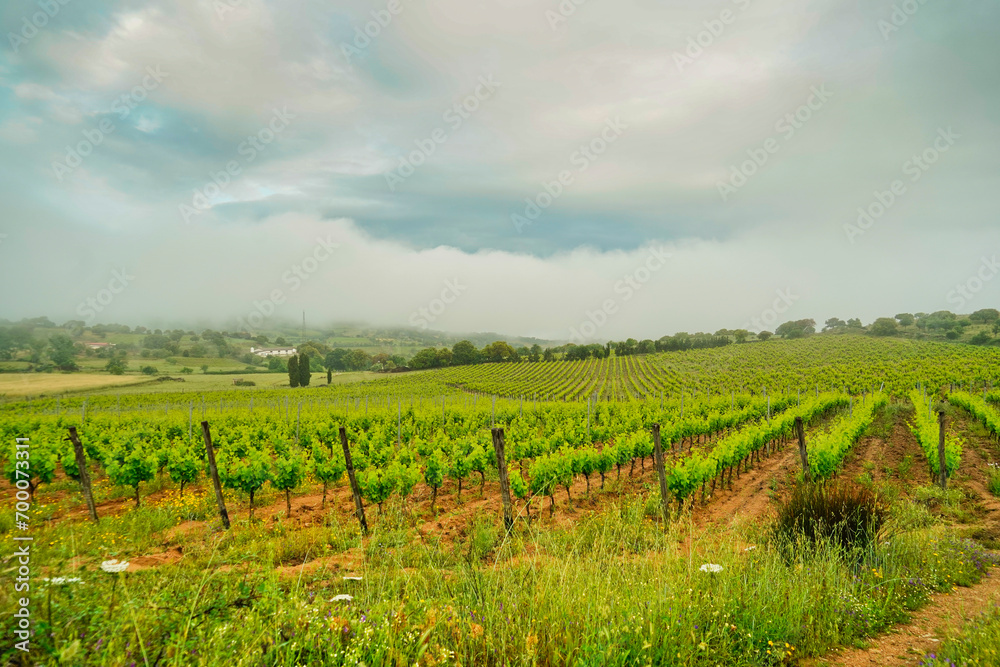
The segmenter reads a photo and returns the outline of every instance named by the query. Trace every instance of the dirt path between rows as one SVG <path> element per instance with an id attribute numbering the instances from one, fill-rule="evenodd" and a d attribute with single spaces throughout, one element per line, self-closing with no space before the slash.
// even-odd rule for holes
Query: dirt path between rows
<path id="1" fill-rule="evenodd" d="M 838 476 L 843 479 L 855 479 L 860 475 L 867 474 L 874 483 L 892 480 L 897 481 L 914 477 L 919 478 L 923 457 L 923 453 L 913 434 L 902 420 L 895 420 L 888 440 L 875 436 L 864 436 L 848 455 Z"/>
<path id="2" fill-rule="evenodd" d="M 705 507 L 696 506 L 694 513 L 694 522 L 699 529 L 712 524 L 731 524 L 749 520 L 760 520 L 773 509 L 771 495 L 766 491 L 771 484 L 783 486 L 788 483 L 800 466 L 797 445 L 788 442 L 768 458 L 753 464 L 748 472 L 742 473 L 738 480 L 734 475 L 732 489 L 717 488 Z"/>
<path id="3" fill-rule="evenodd" d="M 858 667 L 876 664 L 888 667 L 917 665 L 922 656 L 939 648 L 943 639 L 958 632 L 965 622 L 987 610 L 990 605 L 1000 601 L 1000 573 L 994 572 L 978 585 L 953 592 L 934 595 L 926 606 L 914 614 L 910 622 L 897 627 L 891 634 L 879 637 L 870 648 L 849 650 L 835 655 L 800 662 L 803 667 Z"/>

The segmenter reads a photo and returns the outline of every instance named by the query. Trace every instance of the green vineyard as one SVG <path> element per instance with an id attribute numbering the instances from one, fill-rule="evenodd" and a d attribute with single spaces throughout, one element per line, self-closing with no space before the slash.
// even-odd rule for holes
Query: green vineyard
<path id="1" fill-rule="evenodd" d="M 778 345 L 742 345 L 716 349 L 564 362 L 521 363 L 513 365 L 489 364 L 428 371 L 427 381 L 484 394 L 552 400 L 635 400 L 691 392 L 704 394 L 769 390 L 773 392 L 839 389 L 856 395 L 881 388 L 900 394 L 921 382 L 930 387 L 956 383 L 984 386 L 1000 379 L 1000 350 L 993 348 L 960 348 L 949 345 L 898 340 L 876 340 L 858 335 L 788 341 Z"/>
<path id="2" fill-rule="evenodd" d="M 78 429 L 89 457 L 103 468 L 113 483 L 133 488 L 138 502 L 140 484 L 163 472 L 190 484 L 206 461 L 199 423 L 209 421 L 220 453 L 220 470 L 227 486 L 252 496 L 268 483 L 286 493 L 310 477 L 332 484 L 345 464 L 336 447 L 338 427 L 346 427 L 365 498 L 379 506 L 395 494 L 408 496 L 420 480 L 436 491 L 444 478 L 461 485 L 473 471 L 484 481 L 487 466 L 497 469 L 489 429 L 506 428 L 510 462 L 530 464 L 523 486 L 550 498 L 556 479 L 567 485 L 580 475 L 614 466 L 644 464 L 652 452 L 648 436 L 651 424 L 661 424 L 665 447 L 689 445 L 686 456 L 670 456 L 667 483 L 678 502 L 770 448 L 777 439 L 788 440 L 797 417 L 808 423 L 834 409 L 850 408 L 810 448 L 809 471 L 819 479 L 829 478 L 887 400 L 887 392 L 906 392 L 915 407 L 913 429 L 925 451 L 929 469 L 937 475 L 937 425 L 927 397 L 912 387 L 992 386 L 997 369 L 995 350 L 843 337 L 764 345 L 574 362 L 483 364 L 296 391 L 239 389 L 201 394 L 109 394 L 8 403 L 0 408 L 0 433 L 8 444 L 18 437 L 31 437 L 35 444 L 31 488 L 52 481 L 59 462 L 67 475 L 75 477 L 74 455 L 64 433 L 71 426 Z M 961 462 L 961 443 L 950 437 L 947 447 L 949 476 Z M 951 400 L 980 416 L 992 412 L 983 399 L 961 404 L 956 393 Z M 18 472 L 9 446 L 5 469 L 12 482 Z M 691 449 L 695 438 L 718 438 L 710 448 Z"/>
<path id="3" fill-rule="evenodd" d="M 995 350 L 843 336 L 578 362 L 482 364 L 299 389 L 241 387 L 211 392 L 98 392 L 10 401 L 0 406 L 0 433 L 7 494 L 40 507 L 47 524 L 32 547 L 51 581 L 65 580 L 104 558 L 131 559 L 154 572 L 128 574 L 147 599 L 121 602 L 160 632 L 175 656 L 209 652 L 215 664 L 356 664 L 364 654 L 371 664 L 442 664 L 461 654 L 465 664 L 564 664 L 565 634 L 511 623 L 506 614 L 586 624 L 565 606 L 549 611 L 531 591 L 564 591 L 561 575 L 532 560 L 573 558 L 591 582 L 607 576 L 602 595 L 646 585 L 647 562 L 670 563 L 670 598 L 643 626 L 641 642 L 623 638 L 620 625 L 607 647 L 657 645 L 691 665 L 710 664 L 788 664 L 795 645 L 817 655 L 831 645 L 794 626 L 769 625 L 753 637 L 769 603 L 745 618 L 732 606 L 719 627 L 712 578 L 731 568 L 750 582 L 766 558 L 771 588 L 825 595 L 786 561 L 789 552 L 765 546 L 772 538 L 761 532 L 742 533 L 734 548 L 703 541 L 698 522 L 717 527 L 749 502 L 810 487 L 817 494 L 844 492 L 838 481 L 863 479 L 883 461 L 872 450 L 896 424 L 914 447 L 894 464 L 902 472 L 916 454 L 923 484 L 939 483 L 939 410 L 951 411 L 946 430 L 946 483 L 954 484 L 975 454 L 958 422 L 967 415 L 997 438 L 997 356 Z M 810 596 L 807 613 L 836 613 L 847 594 L 888 611 L 864 628 L 835 615 L 826 619 L 841 637 L 866 638 L 927 595 L 979 577 L 992 560 L 967 541 L 941 542 L 936 532 L 916 550 L 895 538 L 830 560 L 827 588 L 855 580 L 817 611 Z M 117 664 L 133 657 L 129 619 L 105 619 L 57 595 L 57 608 L 74 613 L 45 650 L 68 664 Z M 173 571 L 205 584 L 226 607 L 199 601 Z M 81 459 L 94 481 L 96 523 L 86 520 Z M 714 559 L 693 572 L 691 556 L 672 557 L 684 543 Z M 468 619 L 459 638 L 446 610 L 458 597 Z M 748 635 L 737 642 L 696 634 L 705 627 Z M 292 626 L 276 620 L 290 598 L 300 606 Z M 917 578 L 928 583 L 890 594 L 882 586 Z M 220 623 L 256 640 L 225 643 Z M 108 626 L 121 633 L 104 659 L 102 636 Z M 934 547 L 948 563 L 928 565 L 920 550 Z M 683 624 L 699 641 L 655 629 Z M 519 611 L 485 612 L 493 596 Z M 861 489 L 846 499 L 870 497 L 876 514 L 884 499 Z M 627 617 L 643 610 L 619 599 L 615 613 Z M 477 640 L 488 632 L 507 638 L 494 648 Z M 681 600 L 693 618 L 675 617 L 671 601 Z M 442 616 L 428 615 L 425 599 L 433 597 Z M 520 587 L 543 571 L 553 579 Z M 857 557 L 875 564 L 857 576 Z M 777 658 L 771 636 L 789 645 Z M 215 496 L 209 442 L 220 487 Z M 697 589 L 700 602 L 677 595 Z M 11 535 L 21 523 L 0 524 Z M 930 519 L 917 511 L 916 526 Z"/>

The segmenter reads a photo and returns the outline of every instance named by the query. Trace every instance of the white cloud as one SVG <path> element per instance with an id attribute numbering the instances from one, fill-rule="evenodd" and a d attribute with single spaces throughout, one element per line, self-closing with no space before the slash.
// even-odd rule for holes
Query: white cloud
<path id="1" fill-rule="evenodd" d="M 873 317 L 901 309 L 931 310 L 1000 238 L 995 229 L 997 87 L 985 65 L 995 61 L 995 41 L 980 33 L 991 21 L 929 7 L 886 47 L 869 10 L 847 0 L 823 0 L 792 6 L 781 0 L 754 0 L 694 62 L 679 72 L 673 56 L 733 2 L 587 1 L 554 32 L 544 14 L 559 3 L 527 0 L 409 2 L 355 62 L 346 62 L 339 44 L 383 5 L 362 0 L 305 3 L 294 11 L 279 3 L 246 0 L 220 18 L 213 0 L 154 0 L 109 14 L 110 26 L 72 25 L 70 13 L 1 72 L 15 108 L 0 126 L 0 137 L 11 145 L 0 164 L 9 186 L 10 228 L 47 229 L 55 246 L 38 243 L 0 269 L 2 280 L 42 267 L 42 277 L 4 303 L 12 314 L 37 315 L 40 304 L 72 310 L 75 290 L 123 261 L 144 269 L 129 294 L 115 300 L 121 319 L 238 317 L 268 290 L 282 287 L 281 276 L 326 229 L 341 235 L 342 250 L 289 299 L 289 312 L 305 307 L 319 319 L 360 319 L 399 324 L 435 296 L 444 280 L 460 276 L 470 286 L 433 326 L 565 337 L 643 257 L 642 245 L 667 240 L 674 258 L 601 329 L 613 337 L 738 326 L 766 308 L 779 288 L 801 294 L 789 316 Z M 54 184 L 49 167 L 114 100 L 140 83 L 145 68 L 159 66 L 170 75 L 129 119 L 140 132 L 116 131 L 66 182 Z M 950 123 L 964 137 L 855 247 L 847 243 L 842 227 L 900 172 L 900 165 Z M 176 208 L 234 157 L 243 138 L 259 130 L 277 107 L 287 107 L 297 118 L 190 227 L 182 225 Z M 827 84 L 836 96 L 727 202 L 721 201 L 715 185 L 775 131 L 775 120 L 802 105 L 812 85 Z M 379 177 L 437 127 L 446 127 L 442 114 L 491 73 L 503 85 L 393 194 Z M 628 124 L 620 139 L 588 167 L 535 225 L 518 236 L 508 220 L 614 118 Z M 356 218 L 356 223 L 320 221 L 309 210 Z M 525 248 L 523 255 L 487 249 Z M 919 25 L 934 26 L 933 42 Z"/>
<path id="2" fill-rule="evenodd" d="M 14 86 L 15 95 L 19 98 L 26 100 L 43 100 L 50 101 L 59 98 L 49 87 L 38 84 L 30 83 L 22 83 Z"/>
<path id="3" fill-rule="evenodd" d="M 101 319 L 134 322 L 169 319 L 169 313 L 181 321 L 209 320 L 233 326 L 279 289 L 284 297 L 274 317 L 293 320 L 305 309 L 311 322 L 364 321 L 389 325 L 412 324 L 411 315 L 434 300 L 448 281 L 457 281 L 465 290 L 430 326 L 455 332 L 490 331 L 564 339 L 610 298 L 617 310 L 597 332 L 597 340 L 659 336 L 672 332 L 736 328 L 769 308 L 777 290 L 790 290 L 796 302 L 780 319 L 858 317 L 868 320 L 900 311 L 945 309 L 947 292 L 981 265 L 981 252 L 966 247 L 998 247 L 994 232 L 959 238 L 949 233 L 893 240 L 897 255 L 885 255 L 878 245 L 858 248 L 831 238 L 822 230 L 804 230 L 800 237 L 779 242 L 769 235 L 748 234 L 728 241 L 651 242 L 672 255 L 668 262 L 632 291 L 622 281 L 647 263 L 651 247 L 609 252 L 580 249 L 544 258 L 498 251 L 469 253 L 445 246 L 417 251 L 395 242 L 373 239 L 347 220 L 326 221 L 303 215 L 271 217 L 252 227 L 164 228 L 152 235 L 95 233 L 86 263 L 66 270 L 58 258 L 71 254 L 81 239 L 42 235 L 24 242 L 42 245 L 24 248 L 44 281 L 27 284 L 8 299 L 7 315 L 37 315 L 38 303 L 59 304 L 57 315 L 70 318 L 77 303 L 102 284 L 111 269 L 125 267 L 136 279 Z M 340 246 L 297 280 L 293 271 L 321 245 L 319 238 Z M 912 274 L 909 258 L 934 251 L 941 259 L 936 271 Z M 990 285 L 977 299 L 984 304 L 996 300 L 998 287 Z"/>
<path id="4" fill-rule="evenodd" d="M 43 123 L 42 119 L 37 117 L 25 117 L 18 119 L 11 119 L 0 124 L 0 140 L 14 144 L 30 144 L 36 141 L 38 136 L 38 131 L 41 127 Z"/>

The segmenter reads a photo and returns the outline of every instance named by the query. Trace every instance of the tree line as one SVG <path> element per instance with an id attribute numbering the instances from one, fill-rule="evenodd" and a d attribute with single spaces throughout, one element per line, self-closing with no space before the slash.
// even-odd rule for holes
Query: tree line
<path id="1" fill-rule="evenodd" d="M 287 357 L 261 357 L 231 343 L 232 336 L 265 345 L 271 342 L 267 336 L 205 329 L 199 333 L 177 329 L 151 329 L 114 324 L 96 324 L 88 327 L 81 321 L 70 320 L 60 327 L 67 332 L 43 330 L 61 328 L 46 317 L 23 319 L 17 322 L 0 321 L 0 360 L 16 359 L 29 362 L 31 371 L 79 371 L 78 358 L 84 356 L 107 359 L 105 370 L 115 375 L 127 372 L 129 353 L 144 359 L 227 357 L 244 362 L 250 370 L 258 368 L 294 375 Z M 538 344 L 515 347 L 504 341 L 496 341 L 479 348 L 467 339 L 450 346 L 425 347 L 409 358 L 399 354 L 383 353 L 371 354 L 361 349 L 335 348 L 311 339 L 297 346 L 296 372 L 302 374 L 359 371 L 391 372 L 486 363 L 530 362 L 563 360 L 567 361 L 720 347 L 736 343 L 763 342 L 775 335 L 788 340 L 817 334 L 817 324 L 812 318 L 784 322 L 772 332 L 720 329 L 713 334 L 681 332 L 654 340 L 629 338 L 621 341 L 542 347 Z M 880 317 L 866 327 L 859 318 L 828 318 L 821 333 L 865 333 L 875 336 L 943 337 L 976 345 L 1000 345 L 1000 309 L 984 308 L 964 316 L 947 311 L 900 313 L 892 317 Z M 99 338 L 121 333 L 142 334 L 139 342 L 94 350 L 75 340 L 87 331 Z M 272 343 L 281 347 L 290 344 L 280 335 Z M 153 375 L 158 369 L 148 364 L 139 369 Z M 965 333 L 973 325 L 980 325 L 973 336 Z M 193 372 L 189 367 L 180 372 Z M 207 373 L 207 364 L 200 367 Z"/>

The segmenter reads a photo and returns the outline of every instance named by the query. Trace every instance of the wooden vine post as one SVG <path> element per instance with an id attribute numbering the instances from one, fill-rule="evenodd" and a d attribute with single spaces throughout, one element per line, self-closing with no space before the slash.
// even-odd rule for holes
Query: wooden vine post
<path id="1" fill-rule="evenodd" d="M 799 450 L 801 460 L 803 475 L 804 479 L 808 481 L 810 477 L 809 467 L 803 421 L 801 417 L 795 417 L 795 427 L 798 440 Z"/>
<path id="2" fill-rule="evenodd" d="M 508 472 L 505 457 L 505 449 L 504 432 L 503 428 L 493 428 L 491 431 L 493 444 L 495 449 L 503 510 L 504 523 L 506 530 L 510 531 L 513 526 L 513 515 Z"/>
<path id="3" fill-rule="evenodd" d="M 942 410 L 939 414 L 939 442 L 938 446 L 939 468 L 939 483 L 942 489 L 946 491 L 947 485 L 947 479 L 946 456 L 945 446 L 946 442 L 946 418 L 945 414 Z"/>
<path id="4" fill-rule="evenodd" d="M 74 448 L 75 458 L 79 473 L 80 481 L 90 516 L 95 523 L 99 521 L 92 492 L 92 488 L 83 447 L 75 427 L 69 427 L 69 438 L 72 443 Z"/>
<path id="5" fill-rule="evenodd" d="M 208 421 L 201 421 L 202 433 L 208 460 L 210 473 L 212 480 L 219 512 L 224 528 L 228 530 L 230 527 L 230 522 L 224 500 L 220 481 Z"/>
<path id="6" fill-rule="evenodd" d="M 339 435 L 344 454 L 346 467 L 356 508 L 356 513 L 360 523 L 363 533 L 368 534 L 369 530 L 367 524 L 362 501 L 360 488 L 357 481 L 352 461 L 345 427 L 339 427 Z"/>
<path id="7" fill-rule="evenodd" d="M 659 482 L 662 514 L 664 523 L 665 530 L 669 521 L 669 497 L 664 465 L 664 456 L 661 444 L 660 425 L 657 423 L 652 425 L 652 431 L 654 443 L 654 463 L 657 470 Z"/>

